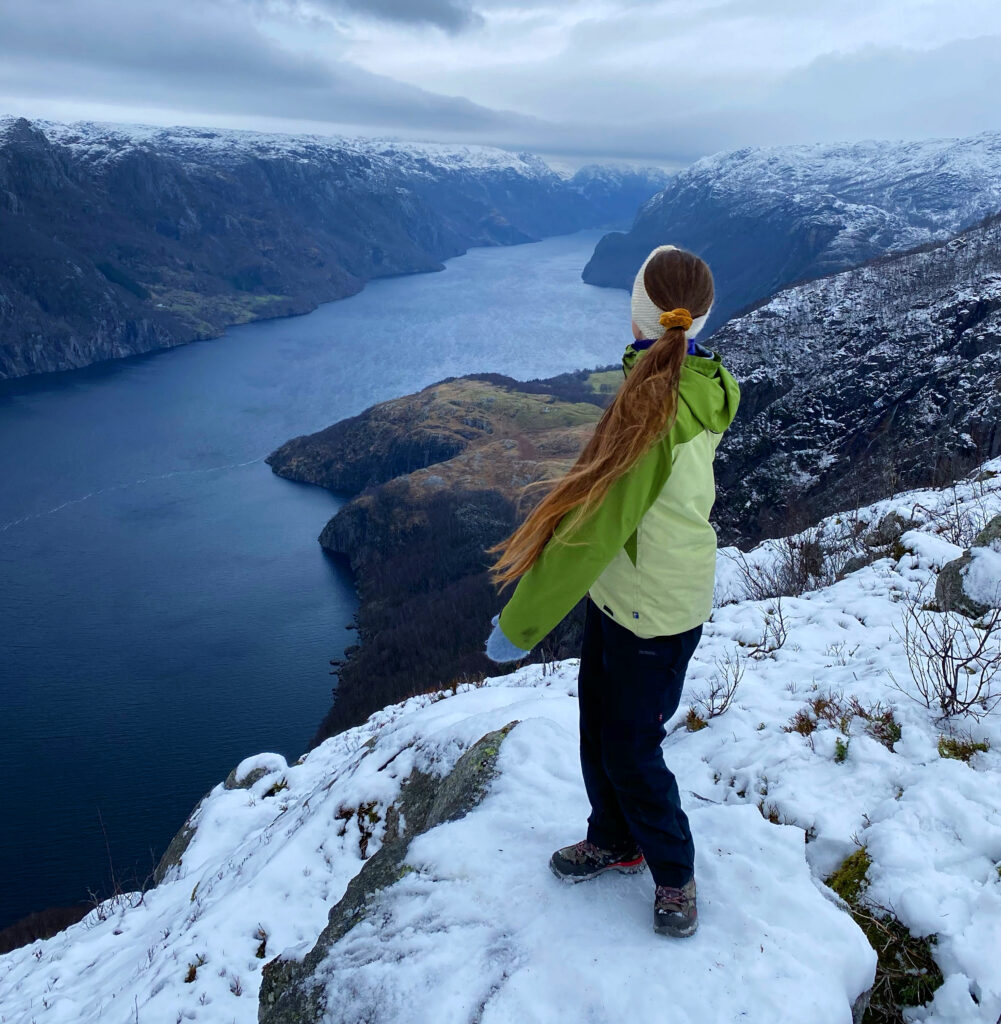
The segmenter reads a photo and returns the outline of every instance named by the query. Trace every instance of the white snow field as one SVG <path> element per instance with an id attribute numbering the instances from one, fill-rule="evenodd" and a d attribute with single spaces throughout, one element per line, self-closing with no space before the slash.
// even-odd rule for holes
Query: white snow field
<path id="1" fill-rule="evenodd" d="M 487 796 L 464 819 L 439 826 L 412 841 L 406 862 L 414 869 L 376 896 L 371 912 L 338 942 L 322 973 L 334 1022 L 435 1024 L 581 1021 L 591 1024 L 781 1024 L 849 1024 L 852 1002 L 872 984 L 876 959 L 861 931 L 822 879 L 862 842 L 872 859 L 869 894 L 918 935 L 938 935 L 933 954 L 946 979 L 931 1003 L 907 1016 L 939 1024 L 995 1024 L 1001 1011 L 1001 714 L 949 724 L 902 692 L 911 681 L 900 629 L 908 598 L 934 582 L 935 569 L 960 554 L 959 535 L 1001 511 L 1001 459 L 978 480 L 945 490 L 912 492 L 823 524 L 828 533 L 857 534 L 859 520 L 875 524 L 891 509 L 921 524 L 903 535 L 897 558 L 884 557 L 827 587 L 781 601 L 787 636 L 780 648 L 753 653 L 776 602 L 741 600 L 737 552 L 721 551 L 718 592 L 729 602 L 715 609 L 689 672 L 685 697 L 665 742 L 665 759 L 678 776 L 696 840 L 701 924 L 694 938 L 676 941 L 652 932 L 652 881 L 647 873 L 567 885 L 551 875 L 546 862 L 553 849 L 583 837 L 588 809 L 578 767 L 576 660 L 539 665 L 391 706 L 288 766 L 274 753 L 246 759 L 237 775 L 261 767 L 266 774 L 247 790 L 215 786 L 196 812 L 197 831 L 181 862 L 157 889 L 106 903 L 64 933 L 0 957 L 0 1021 L 12 1024 L 255 1023 L 262 964 L 288 947 L 309 950 L 349 880 L 379 846 L 385 810 L 414 766 L 442 774 L 483 734 L 519 720 L 502 745 Z M 853 721 L 845 732 L 821 722 L 810 736 L 786 730 L 793 716 L 828 691 L 892 708 L 902 734 L 890 750 Z M 732 707 L 696 733 L 683 727 L 688 706 L 728 659 L 745 669 Z M 938 754 L 943 732 L 990 742 L 967 763 Z M 767 542 L 748 556 L 765 566 L 780 548 Z"/>

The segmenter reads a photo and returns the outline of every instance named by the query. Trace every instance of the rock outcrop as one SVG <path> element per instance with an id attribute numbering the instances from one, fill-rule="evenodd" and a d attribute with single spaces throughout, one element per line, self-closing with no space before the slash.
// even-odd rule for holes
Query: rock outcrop
<path id="1" fill-rule="evenodd" d="M 514 721 L 485 735 L 461 756 L 444 780 L 415 768 L 403 783 L 398 804 L 387 811 L 387 828 L 381 848 L 369 858 L 329 913 L 329 922 L 310 951 L 300 958 L 279 957 L 265 965 L 261 982 L 259 1020 L 263 1024 L 318 1024 L 327 1019 L 327 996 L 319 975 L 326 960 L 337 955 L 336 943 L 367 916 L 379 893 L 407 874 L 406 855 L 412 839 L 440 824 L 462 818 L 482 800 L 493 773 L 502 742 L 518 722 Z"/>
<path id="2" fill-rule="evenodd" d="M 1001 605 L 1001 514 L 993 518 L 977 535 L 972 544 L 962 555 L 943 566 L 936 579 L 935 600 L 939 608 L 945 611 L 954 611 L 973 619 L 980 618 Z M 971 571 L 975 574 L 971 580 Z"/>

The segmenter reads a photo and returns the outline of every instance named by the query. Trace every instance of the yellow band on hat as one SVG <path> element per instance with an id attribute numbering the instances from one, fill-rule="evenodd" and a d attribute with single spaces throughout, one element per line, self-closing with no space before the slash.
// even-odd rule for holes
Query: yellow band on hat
<path id="1" fill-rule="evenodd" d="M 659 318 L 660 324 L 666 329 L 680 327 L 687 331 L 692 326 L 693 318 L 690 312 L 684 308 L 677 308 L 670 311 L 663 312 Z"/>

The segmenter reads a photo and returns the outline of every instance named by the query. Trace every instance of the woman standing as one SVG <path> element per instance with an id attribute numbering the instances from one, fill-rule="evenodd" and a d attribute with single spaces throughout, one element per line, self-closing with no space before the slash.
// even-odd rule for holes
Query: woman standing
<path id="1" fill-rule="evenodd" d="M 714 293 L 712 274 L 702 259 L 673 246 L 660 246 L 649 255 L 635 277 L 631 302 L 633 338 L 623 357 L 624 382 L 576 462 L 507 539 L 489 550 L 500 555 L 492 568 L 494 582 L 503 585 L 521 577 L 513 594 L 494 622 L 486 653 L 498 663 L 522 658 L 587 594 L 587 607 L 578 680 L 582 774 L 591 806 L 586 839 L 554 852 L 550 867 L 560 878 L 577 882 L 610 870 L 635 873 L 648 864 L 655 882 L 654 928 L 674 937 L 692 935 L 697 927 L 693 840 L 674 776 L 665 765 L 662 750 L 666 723 L 679 706 L 686 668 L 712 609 L 717 536 L 708 519 L 715 497 L 713 462 L 716 447 L 738 408 L 739 388 L 718 357 L 692 340 L 708 316 Z"/>

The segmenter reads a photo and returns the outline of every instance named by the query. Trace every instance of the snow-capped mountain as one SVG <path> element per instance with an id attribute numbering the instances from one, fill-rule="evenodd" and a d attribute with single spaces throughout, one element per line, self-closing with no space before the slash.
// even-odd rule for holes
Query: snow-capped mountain
<path id="1" fill-rule="evenodd" d="M 376 277 L 441 269 L 442 261 L 475 245 L 509 244 L 616 222 L 664 184 L 665 177 L 610 170 L 598 186 L 586 174 L 579 183 L 534 156 L 489 147 L 196 129 L 80 123 L 71 125 L 0 117 L 0 378 L 67 368 L 217 335 L 228 325 L 262 317 L 307 312 L 318 303 L 352 294 Z"/>
<path id="2" fill-rule="evenodd" d="M 852 865 L 853 910 L 888 908 L 932 964 L 898 971 L 927 1004 L 912 1017 L 933 1024 L 995 1024 L 1001 1008 L 1001 820 L 996 799 L 1001 776 L 1001 718 L 945 723 L 914 697 L 903 621 L 933 589 L 937 570 L 961 553 L 957 528 L 1001 514 L 1001 459 L 951 490 L 910 492 L 819 525 L 847 552 L 869 550 L 868 564 L 820 589 L 776 599 L 750 600 L 747 582 L 782 560 L 783 545 L 769 542 L 743 556 L 733 548 L 720 551 L 716 608 L 689 670 L 682 707 L 669 725 L 664 757 L 678 776 L 696 840 L 701 926 L 692 940 L 671 941 L 651 931 L 652 884 L 648 875 L 605 877 L 574 887 L 553 879 L 546 864 L 552 849 L 581 837 L 588 806 L 579 774 L 575 659 L 413 697 L 322 743 L 292 766 L 273 753 L 250 756 L 200 802 L 165 857 L 156 888 L 108 900 L 68 931 L 0 957 L 0 1020 L 45 1024 L 144 1021 L 426 1024 L 586 1021 L 639 1024 L 703 1022 L 846 1024 L 859 1018 L 877 969 L 876 956 L 846 905 L 824 882 L 841 865 Z M 686 730 L 687 710 L 735 665 L 741 677 L 730 709 Z M 868 545 L 890 520 L 899 523 L 892 549 Z"/>
<path id="3" fill-rule="evenodd" d="M 969 467 L 1001 453 L 1001 217 L 994 217 L 952 239 L 910 254 L 882 258 L 867 265 L 783 291 L 755 311 L 731 321 L 711 339 L 742 382 L 741 408 L 719 451 L 717 469 L 719 496 L 715 513 L 725 528 L 746 537 L 787 532 L 834 510 L 865 503 L 897 489 L 949 481 Z"/>
<path id="4" fill-rule="evenodd" d="M 590 201 L 606 211 L 610 223 L 628 224 L 633 221 L 639 208 L 648 200 L 667 185 L 671 175 L 656 167 L 634 167 L 623 165 L 590 164 L 580 168 L 572 175 L 571 184 Z"/>
<path id="5" fill-rule="evenodd" d="M 886 252 L 905 249 L 951 235 L 1001 209 L 1001 131 L 966 138 L 902 143 L 885 141 L 743 149 L 703 158 L 676 176 L 666 188 L 643 206 L 628 234 L 612 233 L 601 240 L 583 274 L 588 283 L 628 289 L 636 270 L 652 247 L 671 242 L 696 252 L 710 263 L 717 281 L 717 300 L 709 328 L 714 328 L 736 312 L 790 284 L 851 267 Z"/>

